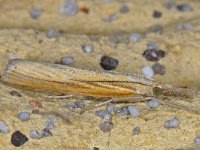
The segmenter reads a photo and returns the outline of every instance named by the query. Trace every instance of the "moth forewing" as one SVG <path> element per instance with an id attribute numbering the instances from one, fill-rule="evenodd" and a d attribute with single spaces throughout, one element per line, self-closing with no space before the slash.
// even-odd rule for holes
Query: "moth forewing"
<path id="1" fill-rule="evenodd" d="M 16 60 L 11 60 L 7 67 L 7 68 L 2 76 L 2 81 L 7 83 L 26 87 L 55 92 L 69 94 L 74 94 L 91 96 L 100 97 L 128 97 L 141 95 L 146 96 L 152 96 L 153 92 L 152 87 L 153 81 L 140 75 L 127 73 L 125 74 L 117 72 L 111 71 L 101 71 L 82 69 L 75 68 L 62 65 L 36 62 L 14 59 Z"/>

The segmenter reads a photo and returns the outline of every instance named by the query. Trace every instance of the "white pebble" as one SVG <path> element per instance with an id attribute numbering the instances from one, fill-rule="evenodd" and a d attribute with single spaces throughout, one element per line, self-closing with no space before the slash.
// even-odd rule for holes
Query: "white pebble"
<path id="1" fill-rule="evenodd" d="M 180 122 L 178 118 L 175 117 L 165 122 L 164 127 L 169 129 L 170 128 L 177 128 L 180 124 Z"/>
<path id="2" fill-rule="evenodd" d="M 60 60 L 61 64 L 66 65 L 70 65 L 74 63 L 74 58 L 70 56 L 65 56 L 67 57 L 62 57 Z"/>
<path id="3" fill-rule="evenodd" d="M 3 133 L 4 134 L 9 132 L 10 130 L 8 126 L 5 122 L 6 121 L 0 120 L 0 133 Z"/>
<path id="4" fill-rule="evenodd" d="M 86 44 L 82 46 L 83 51 L 86 53 L 90 53 L 94 51 L 94 48 L 92 44 Z"/>
<path id="5" fill-rule="evenodd" d="M 21 112 L 18 114 L 18 118 L 22 121 L 26 121 L 30 119 L 30 113 L 28 112 Z"/>
<path id="6" fill-rule="evenodd" d="M 154 73 L 153 69 L 149 66 L 144 66 L 142 69 L 142 73 L 145 77 L 149 78 L 153 78 L 154 74 Z"/>
<path id="7" fill-rule="evenodd" d="M 36 130 L 31 130 L 30 133 L 30 137 L 33 139 L 40 139 L 42 136 L 40 132 Z"/>
<path id="8" fill-rule="evenodd" d="M 160 105 L 160 103 L 155 99 L 153 99 L 149 101 L 148 100 L 147 104 L 150 109 L 155 109 L 159 107 Z"/>
<path id="9" fill-rule="evenodd" d="M 142 35 L 138 33 L 132 33 L 129 38 L 130 42 L 137 42 L 142 39 Z"/>
<path id="10" fill-rule="evenodd" d="M 60 9 L 60 13 L 61 13 L 67 16 L 72 16 L 76 15 L 79 11 L 79 8 L 76 0 L 65 0 L 65 2 L 64 6 L 61 6 Z"/>
<path id="11" fill-rule="evenodd" d="M 133 116 L 136 117 L 140 116 L 140 112 L 138 108 L 134 106 L 128 106 L 129 113 Z"/>

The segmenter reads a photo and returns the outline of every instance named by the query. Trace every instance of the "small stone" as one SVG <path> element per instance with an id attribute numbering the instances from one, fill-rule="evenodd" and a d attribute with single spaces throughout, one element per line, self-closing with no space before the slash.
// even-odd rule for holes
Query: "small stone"
<path id="1" fill-rule="evenodd" d="M 93 150 L 99 150 L 99 148 L 97 147 L 93 147 Z"/>
<path id="2" fill-rule="evenodd" d="M 162 14 L 162 13 L 156 10 L 154 10 L 153 15 L 154 18 L 161 18 Z"/>
<path id="3" fill-rule="evenodd" d="M 192 7 L 188 4 L 181 4 L 177 5 L 177 10 L 181 12 L 191 12 L 192 11 Z"/>
<path id="4" fill-rule="evenodd" d="M 43 11 L 43 9 L 41 8 L 34 8 L 36 9 L 32 9 L 30 12 L 30 16 L 33 18 L 31 19 L 38 19 L 41 15 Z"/>
<path id="5" fill-rule="evenodd" d="M 11 92 L 10 90 L 10 95 L 15 96 L 22 97 L 21 93 L 17 92 L 19 91 L 12 90 Z"/>
<path id="6" fill-rule="evenodd" d="M 130 42 L 134 42 L 133 43 L 140 41 L 142 39 L 142 35 L 138 33 L 132 33 L 129 38 Z"/>
<path id="7" fill-rule="evenodd" d="M 106 132 L 110 132 L 114 126 L 114 124 L 112 122 L 108 121 L 104 121 L 104 122 L 99 124 L 100 130 L 106 133 Z"/>
<path id="8" fill-rule="evenodd" d="M 196 135 L 195 142 L 195 143 L 199 145 L 200 143 L 200 135 L 198 135 L 197 137 Z"/>
<path id="9" fill-rule="evenodd" d="M 28 112 L 21 112 L 18 114 L 18 118 L 22 121 L 28 121 L 30 118 L 30 113 Z"/>
<path id="10" fill-rule="evenodd" d="M 157 25 L 154 25 L 150 27 L 149 27 L 148 31 L 151 32 L 156 32 L 154 33 L 161 32 L 163 30 L 163 26 L 159 24 L 155 24 Z"/>
<path id="11" fill-rule="evenodd" d="M 137 107 L 133 106 L 128 106 L 128 110 L 131 116 L 137 117 L 141 115 L 139 109 Z"/>
<path id="12" fill-rule="evenodd" d="M 49 129 L 45 128 L 46 129 L 43 129 L 41 133 L 42 137 L 48 137 L 53 135 Z"/>
<path id="13" fill-rule="evenodd" d="M 157 109 L 160 105 L 160 103 L 155 99 L 151 99 L 151 100 L 147 102 L 148 107 L 151 109 Z"/>
<path id="14" fill-rule="evenodd" d="M 106 70 L 112 70 L 116 68 L 118 64 L 119 63 L 117 59 L 107 56 L 103 56 L 101 59 L 101 60 L 100 64 L 103 69 Z"/>
<path id="15" fill-rule="evenodd" d="M 144 66 L 142 69 L 142 73 L 145 77 L 149 78 L 153 78 L 154 77 L 154 73 L 151 67 L 149 66 Z"/>
<path id="16" fill-rule="evenodd" d="M 65 0 L 65 2 L 64 6 L 61 6 L 60 9 L 60 13 L 61 13 L 67 16 L 72 16 L 76 15 L 79 11 L 79 7 L 76 0 Z"/>
<path id="17" fill-rule="evenodd" d="M 193 31 L 194 30 L 194 26 L 193 25 L 188 23 L 189 24 L 182 24 L 184 25 L 181 24 L 176 26 L 176 29 L 179 30 L 184 30 Z"/>
<path id="18" fill-rule="evenodd" d="M 156 64 L 153 64 L 152 68 L 154 73 L 157 74 L 164 75 L 166 70 L 165 66 L 158 63 L 154 63 Z"/>
<path id="19" fill-rule="evenodd" d="M 169 120 L 164 123 L 164 127 L 168 129 L 173 128 L 177 128 L 180 124 L 180 122 L 178 118 L 175 117 Z"/>
<path id="20" fill-rule="evenodd" d="M 28 139 L 24 134 L 19 131 L 15 131 L 12 135 L 11 138 L 11 142 L 14 146 L 18 147 L 22 145 L 26 142 L 28 141 Z"/>
<path id="21" fill-rule="evenodd" d="M 38 139 L 42 138 L 42 136 L 40 132 L 36 130 L 31 130 L 30 133 L 30 138 L 34 139 Z"/>
<path id="22" fill-rule="evenodd" d="M 125 14 L 129 12 L 129 7 L 125 5 L 121 6 L 121 7 L 119 11 L 120 13 Z"/>
<path id="23" fill-rule="evenodd" d="M 105 115 L 110 113 L 109 112 L 108 110 L 97 110 L 96 112 L 95 110 L 95 115 L 99 117 L 104 118 Z"/>
<path id="24" fill-rule="evenodd" d="M 149 61 L 154 61 L 155 62 L 159 60 L 165 56 L 165 51 L 161 50 L 153 49 L 149 49 L 145 50 L 143 54 L 142 53 L 143 57 L 144 57 Z"/>
<path id="25" fill-rule="evenodd" d="M 165 4 L 164 2 L 164 6 L 165 8 L 170 10 L 171 9 L 175 7 L 176 7 L 176 2 L 172 0 L 167 1 Z"/>
<path id="26" fill-rule="evenodd" d="M 61 35 L 61 33 L 57 30 L 55 30 L 51 29 L 47 31 L 46 36 L 49 38 L 56 38 L 56 39 L 60 37 Z"/>
<path id="27" fill-rule="evenodd" d="M 107 121 L 111 121 L 112 119 L 112 114 L 106 113 L 108 114 L 105 114 L 103 119 Z"/>
<path id="28" fill-rule="evenodd" d="M 90 53 L 94 51 L 94 48 L 92 44 L 86 44 L 82 46 L 83 51 L 86 53 Z"/>
<path id="29" fill-rule="evenodd" d="M 67 57 L 63 57 L 60 59 L 60 63 L 63 65 L 70 65 L 74 64 L 74 58 L 70 56 L 65 56 Z"/>
<path id="30" fill-rule="evenodd" d="M 85 108 L 85 104 L 84 101 L 78 101 L 74 103 L 75 107 L 78 108 L 82 109 Z"/>
<path id="31" fill-rule="evenodd" d="M 115 113 L 116 111 L 116 106 L 113 104 L 108 104 L 107 108 L 105 109 L 107 109 L 109 113 Z"/>
<path id="32" fill-rule="evenodd" d="M 107 16 L 109 17 L 103 20 L 107 22 L 110 23 L 118 18 L 117 17 L 115 14 L 111 14 L 113 15 Z"/>
<path id="33" fill-rule="evenodd" d="M 124 107 L 122 108 L 119 110 L 118 110 L 117 114 L 119 114 L 121 116 L 125 116 L 129 115 L 129 112 L 128 107 Z"/>
<path id="34" fill-rule="evenodd" d="M 0 120 L 0 133 L 1 133 L 5 134 L 9 132 L 10 130 L 8 126 L 5 122 L 6 121 Z"/>
<path id="35" fill-rule="evenodd" d="M 58 120 L 59 119 L 55 116 L 51 116 L 49 119 L 49 120 L 46 121 L 45 124 L 44 124 L 46 129 L 50 129 L 54 128 Z"/>
<path id="36" fill-rule="evenodd" d="M 139 135 L 140 131 L 140 127 L 135 127 L 133 130 L 133 135 Z"/>
<path id="37" fill-rule="evenodd" d="M 116 44 L 121 42 L 123 39 L 123 38 L 122 34 L 118 33 L 119 34 L 113 34 L 109 36 L 109 41 Z"/>
<path id="38" fill-rule="evenodd" d="M 157 43 L 153 41 L 149 41 L 147 44 L 147 48 L 150 49 L 158 49 L 158 44 Z"/>

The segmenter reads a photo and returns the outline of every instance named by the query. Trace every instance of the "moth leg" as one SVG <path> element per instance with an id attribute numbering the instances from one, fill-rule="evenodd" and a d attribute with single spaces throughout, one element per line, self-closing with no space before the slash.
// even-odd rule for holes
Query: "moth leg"
<path id="1" fill-rule="evenodd" d="M 51 95 L 45 96 L 45 98 L 54 99 L 64 99 L 69 98 L 75 96 L 71 94 L 66 94 L 68 95 Z"/>
<path id="2" fill-rule="evenodd" d="M 112 98 L 103 102 L 102 102 L 92 105 L 89 106 L 80 111 L 80 115 L 81 114 L 89 110 L 102 106 L 106 105 L 112 102 L 128 102 L 135 103 L 145 101 L 146 101 L 150 98 L 147 99 L 147 97 L 141 96 L 134 96 L 136 97 L 117 98 Z"/>

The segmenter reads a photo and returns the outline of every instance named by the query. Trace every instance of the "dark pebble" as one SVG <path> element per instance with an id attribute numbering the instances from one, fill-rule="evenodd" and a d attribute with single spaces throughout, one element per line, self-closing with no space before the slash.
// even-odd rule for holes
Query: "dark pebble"
<path id="1" fill-rule="evenodd" d="M 19 131 L 15 131 L 12 135 L 11 138 L 11 142 L 14 146 L 18 147 L 22 145 L 26 142 L 28 141 L 28 139 L 24 134 Z"/>
<path id="2" fill-rule="evenodd" d="M 192 7 L 188 4 L 179 4 L 181 5 L 177 5 L 177 10 L 181 12 L 188 12 L 192 11 Z"/>
<path id="3" fill-rule="evenodd" d="M 165 51 L 161 50 L 153 49 L 149 49 L 145 50 L 143 54 L 142 53 L 143 57 L 144 57 L 149 61 L 154 61 L 154 62 L 159 60 L 165 56 Z"/>
<path id="4" fill-rule="evenodd" d="M 106 132 L 110 132 L 114 126 L 114 124 L 112 122 L 108 121 L 104 121 L 102 124 L 101 122 L 99 126 L 101 131 Z"/>
<path id="5" fill-rule="evenodd" d="M 153 64 L 152 68 L 155 74 L 157 74 L 164 75 L 166 70 L 165 66 L 158 63 L 154 63 L 156 64 Z"/>
<path id="6" fill-rule="evenodd" d="M 99 150 L 99 148 L 97 147 L 93 147 L 93 150 Z"/>
<path id="7" fill-rule="evenodd" d="M 129 12 L 129 7 L 125 5 L 121 6 L 121 7 L 119 11 L 121 12 L 119 13 L 125 14 Z"/>
<path id="8" fill-rule="evenodd" d="M 104 55 L 101 59 L 101 60 L 100 64 L 103 69 L 106 70 L 112 70 L 116 68 L 119 62 L 118 61 L 118 60 L 111 57 L 105 56 Z"/>
<path id="9" fill-rule="evenodd" d="M 161 18 L 162 17 L 162 13 L 156 10 L 153 12 L 153 17 L 156 18 Z"/>
<path id="10" fill-rule="evenodd" d="M 133 135 L 139 135 L 140 131 L 140 127 L 135 127 L 133 130 Z"/>
<path id="11" fill-rule="evenodd" d="M 49 129 L 45 128 L 46 129 L 43 129 L 41 133 L 42 137 L 48 137 L 53 135 Z"/>
<path id="12" fill-rule="evenodd" d="M 11 93 L 10 94 L 13 96 L 23 97 L 22 96 L 19 92 L 18 92 L 14 90 L 13 90 L 9 92 Z"/>

